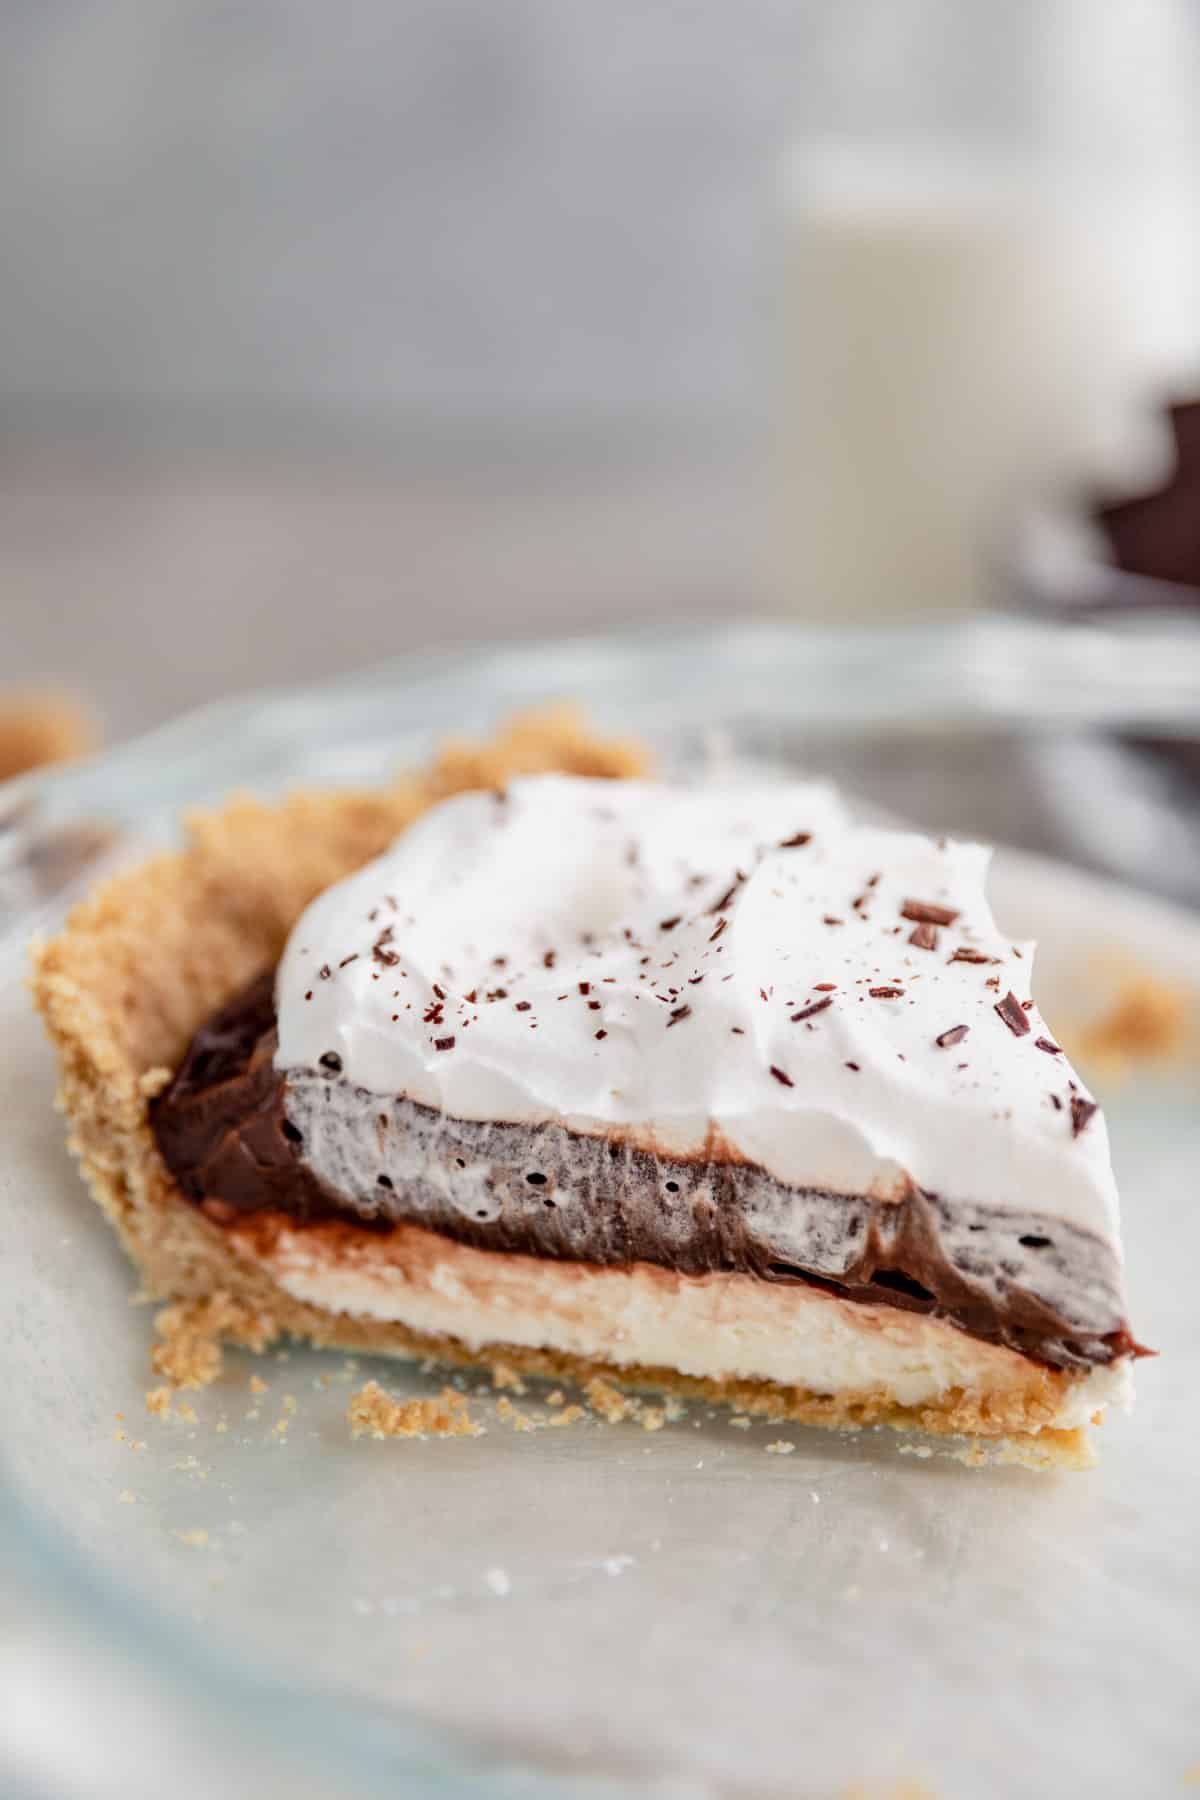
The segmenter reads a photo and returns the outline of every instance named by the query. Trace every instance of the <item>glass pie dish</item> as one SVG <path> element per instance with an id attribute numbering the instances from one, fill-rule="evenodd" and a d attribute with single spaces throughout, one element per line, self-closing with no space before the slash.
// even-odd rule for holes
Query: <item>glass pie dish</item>
<path id="1" fill-rule="evenodd" d="M 0 1773 L 11 1792 L 254 1792 L 489 1794 L 819 1794 L 908 1782 L 966 1795 L 1004 1795 L 1018 1766 L 1039 1791 L 1150 1792 L 1179 1780 L 1199 1753 L 1189 1712 L 1190 1651 L 1200 1593 L 1194 1534 L 1200 1471 L 1191 1430 L 1200 1337 L 1180 1272 L 1200 1251 L 1194 1210 L 1182 1205 L 1200 1146 L 1194 1043 L 1200 976 L 1200 924 L 1189 914 L 1062 865 L 1029 761 L 1030 744 L 1109 724 L 1166 725 L 1195 700 L 1198 650 L 1164 631 L 1137 640 L 1010 619 L 848 634 L 753 623 L 414 658 L 348 682 L 225 703 L 91 763 L 22 784 L 3 797 L 0 1085 L 7 1389 L 0 1480 L 9 1607 Z M 173 841 L 181 808 L 218 801 L 229 789 L 379 781 L 450 733 L 480 731 L 511 710 L 560 696 L 580 700 L 603 726 L 643 735 L 669 764 L 736 757 L 836 775 L 862 810 L 1005 840 L 992 883 L 997 913 L 1014 932 L 1041 936 L 1039 993 L 1050 1016 L 1083 1033 L 1132 969 L 1184 997 L 1180 1052 L 1109 1083 L 1098 1065 L 1124 1195 L 1133 1310 L 1163 1359 L 1144 1368 L 1138 1411 L 1109 1425 L 1100 1470 L 1064 1480 L 966 1468 L 932 1444 L 905 1455 L 887 1433 L 836 1436 L 734 1421 L 699 1403 L 658 1432 L 587 1417 L 565 1430 L 520 1430 L 483 1378 L 464 1378 L 485 1435 L 453 1441 L 351 1442 L 344 1417 L 351 1388 L 372 1376 L 398 1395 L 436 1393 L 445 1374 L 298 1349 L 229 1357 L 223 1378 L 163 1419 L 146 1414 L 152 1314 L 127 1302 L 133 1278 L 71 1167 L 52 1106 L 53 1068 L 23 991 L 25 947 L 101 869 Z M 536 1424 L 548 1408 L 534 1383 L 510 1404 Z"/>

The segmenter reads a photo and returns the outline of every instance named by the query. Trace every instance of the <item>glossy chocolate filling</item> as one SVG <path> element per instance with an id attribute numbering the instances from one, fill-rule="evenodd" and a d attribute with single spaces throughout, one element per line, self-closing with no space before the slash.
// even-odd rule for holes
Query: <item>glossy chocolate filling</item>
<path id="1" fill-rule="evenodd" d="M 336 1219 L 377 1233 L 409 1221 L 480 1249 L 613 1266 L 645 1261 L 691 1276 L 724 1269 L 770 1281 L 811 1283 L 846 1298 L 944 1317 L 977 1338 L 1008 1346 L 1053 1367 L 1088 1367 L 1137 1350 L 1120 1312 L 1120 1270 L 1109 1245 L 1062 1220 L 955 1205 L 912 1184 L 901 1197 L 885 1199 L 787 1188 L 758 1166 L 738 1161 L 668 1158 L 611 1136 L 582 1135 L 559 1125 L 457 1120 L 413 1101 L 370 1094 L 342 1080 L 335 1056 L 328 1067 L 283 1073 L 273 1066 L 277 1039 L 270 971 L 212 1016 L 197 1033 L 172 1083 L 151 1107 L 158 1149 L 183 1193 L 220 1225 L 260 1212 L 283 1214 L 300 1224 Z M 1072 1319 L 1037 1289 L 1076 1283 L 1084 1299 Z M 786 1225 L 791 1217 L 806 1221 L 798 1235 Z"/>

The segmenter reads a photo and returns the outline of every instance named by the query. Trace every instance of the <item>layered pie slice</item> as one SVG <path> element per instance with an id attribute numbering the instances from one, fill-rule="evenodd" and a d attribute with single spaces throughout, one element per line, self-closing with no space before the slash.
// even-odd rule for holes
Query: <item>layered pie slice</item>
<path id="1" fill-rule="evenodd" d="M 282 1333 L 343 1346 L 698 1393 L 780 1417 L 840 1427 L 879 1423 L 975 1439 L 1037 1464 L 1086 1462 L 1088 1424 L 1128 1396 L 1136 1345 L 1126 1320 L 1116 1202 L 1103 1119 L 1031 1000 L 1032 950 L 1001 935 L 985 902 L 986 850 L 851 824 L 833 792 L 816 783 L 670 785 L 640 778 L 634 751 L 590 739 L 565 715 L 521 724 L 484 752 L 451 751 L 425 776 L 382 794 L 300 797 L 273 811 L 244 800 L 195 825 L 191 847 L 109 884 L 36 957 L 35 993 L 63 1061 L 63 1097 L 86 1174 L 154 1293 L 217 1302 L 231 1333 L 260 1340 Z"/>

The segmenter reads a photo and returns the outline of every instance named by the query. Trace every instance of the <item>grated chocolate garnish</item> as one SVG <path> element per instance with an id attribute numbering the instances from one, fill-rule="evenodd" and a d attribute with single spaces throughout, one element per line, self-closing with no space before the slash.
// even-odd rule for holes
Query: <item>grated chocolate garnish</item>
<path id="1" fill-rule="evenodd" d="M 939 1034 L 934 1041 L 936 1046 L 944 1049 L 952 1047 L 962 1042 L 968 1034 L 970 1028 L 964 1024 L 959 1024 Z"/>
<path id="2" fill-rule="evenodd" d="M 937 948 L 939 940 L 938 926 L 928 921 L 923 921 L 916 924 L 908 939 L 909 943 L 918 948 L 931 951 Z"/>
<path id="3" fill-rule="evenodd" d="M 1010 989 L 1003 998 L 995 1004 L 994 1010 L 1011 1032 L 1018 1037 L 1028 1034 L 1030 1027 L 1028 1019 L 1019 1001 Z"/>
<path id="4" fill-rule="evenodd" d="M 1055 1110 L 1062 1111 L 1062 1102 L 1059 1096 L 1052 1092 L 1049 1097 Z"/>
<path id="5" fill-rule="evenodd" d="M 502 987 L 498 987 L 485 993 L 485 1000 L 488 1002 L 494 1002 L 508 997 L 508 993 L 506 989 Z"/>
<path id="6" fill-rule="evenodd" d="M 324 980 L 329 980 L 332 976 L 332 970 L 328 964 L 323 964 L 318 971 L 319 977 Z"/>
<path id="7" fill-rule="evenodd" d="M 868 988 L 869 997 L 889 999 L 903 997 L 904 990 L 897 986 L 880 986 Z"/>
<path id="8" fill-rule="evenodd" d="M 844 1066 L 848 1069 L 854 1072 L 860 1072 L 860 1065 L 854 1061 L 846 1061 Z"/>
<path id="9" fill-rule="evenodd" d="M 341 959 L 338 965 L 339 969 L 347 966 L 358 958 L 359 953 L 355 952 Z"/>
<path id="10" fill-rule="evenodd" d="M 555 950 L 547 950 L 543 956 L 543 966 L 548 969 L 555 967 L 556 955 Z"/>
<path id="11" fill-rule="evenodd" d="M 531 1009 L 532 1003 L 526 1000 L 515 1002 L 514 1010 L 521 1012 L 525 1012 Z"/>
<path id="12" fill-rule="evenodd" d="M 1099 1109 L 1097 1103 L 1074 1093 L 1070 1101 L 1070 1112 L 1073 1137 L 1078 1137 Z"/>
<path id="13" fill-rule="evenodd" d="M 770 1065 L 769 1073 L 781 1084 L 790 1088 L 794 1088 L 794 1083 L 791 1077 L 782 1069 L 775 1065 Z"/>
<path id="14" fill-rule="evenodd" d="M 725 917 L 721 917 L 718 921 L 716 927 L 710 935 L 709 942 L 715 942 L 727 928 L 729 920 Z"/>
<path id="15" fill-rule="evenodd" d="M 685 1004 L 672 1010 L 667 1021 L 667 1028 L 670 1028 L 690 1016 L 692 1012 L 691 1005 Z"/>
<path id="16" fill-rule="evenodd" d="M 905 900 L 901 908 L 901 917 L 915 922 L 946 926 L 952 925 L 960 916 L 959 910 L 934 903 L 917 900 L 909 898 Z"/>
<path id="17" fill-rule="evenodd" d="M 659 922 L 659 930 L 665 932 L 671 932 L 680 922 L 683 915 L 675 915 Z"/>
<path id="18" fill-rule="evenodd" d="M 1039 1036 L 1035 1041 L 1035 1046 L 1046 1053 L 1052 1055 L 1058 1055 L 1062 1054 L 1061 1048 L 1046 1037 Z"/>
<path id="19" fill-rule="evenodd" d="M 593 1034 L 597 1040 L 602 1040 L 606 1038 L 607 1034 L 605 1029 L 599 1029 Z"/>
<path id="20" fill-rule="evenodd" d="M 400 959 L 396 952 L 387 948 L 393 936 L 393 930 L 392 926 L 386 926 L 380 933 L 372 946 L 372 956 L 374 960 L 388 967 L 396 966 Z"/>
<path id="21" fill-rule="evenodd" d="M 833 1005 L 832 995 L 826 993 L 818 1000 L 814 1001 L 790 1016 L 790 1022 L 799 1022 L 810 1018 Z"/>
<path id="22" fill-rule="evenodd" d="M 453 1036 L 439 1038 L 434 1040 L 434 1046 L 435 1050 L 440 1052 L 452 1050 L 455 1046 L 457 1039 Z"/>
<path id="23" fill-rule="evenodd" d="M 743 884 L 746 878 L 741 870 L 736 872 L 734 880 L 717 902 L 707 910 L 710 916 L 722 913 L 732 900 L 739 886 Z"/>
<path id="24" fill-rule="evenodd" d="M 949 959 L 949 963 L 965 963 L 977 965 L 986 965 L 997 964 L 1000 960 L 970 946 L 958 946 Z"/>
<path id="25" fill-rule="evenodd" d="M 812 833 L 805 831 L 798 831 L 789 838 L 779 841 L 778 848 L 793 848 L 806 846 L 811 841 Z"/>
<path id="26" fill-rule="evenodd" d="M 844 920 L 838 917 L 827 915 L 823 917 L 823 922 L 826 926 L 835 927 L 844 925 Z"/>

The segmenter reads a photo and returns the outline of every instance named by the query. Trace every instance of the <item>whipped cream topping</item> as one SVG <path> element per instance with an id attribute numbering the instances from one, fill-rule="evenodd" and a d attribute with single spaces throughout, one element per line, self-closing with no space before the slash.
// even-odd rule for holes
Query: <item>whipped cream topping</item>
<path id="1" fill-rule="evenodd" d="M 673 786 L 541 776 L 448 800 L 416 822 L 386 854 L 316 899 L 294 929 L 278 973 L 279 1068 L 325 1071 L 371 1093 L 409 1098 L 464 1120 L 562 1121 L 576 1131 L 617 1134 L 670 1155 L 728 1156 L 761 1165 L 780 1182 L 837 1193 L 898 1193 L 909 1178 L 947 1200 L 1062 1218 L 1116 1245 L 1116 1201 L 1104 1124 L 1032 1002 L 1033 949 L 1001 934 L 986 903 L 986 848 L 851 825 L 833 791 L 819 784 Z"/>

